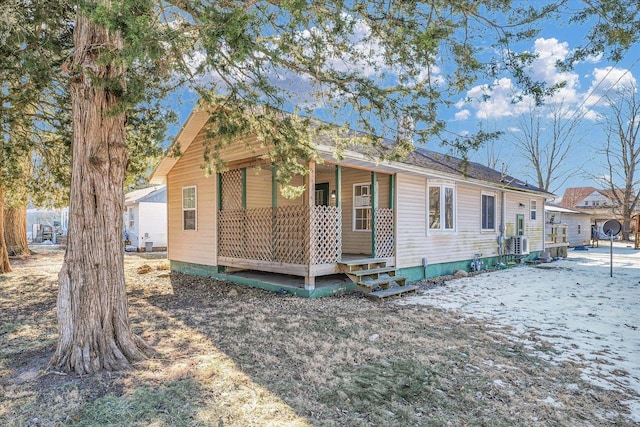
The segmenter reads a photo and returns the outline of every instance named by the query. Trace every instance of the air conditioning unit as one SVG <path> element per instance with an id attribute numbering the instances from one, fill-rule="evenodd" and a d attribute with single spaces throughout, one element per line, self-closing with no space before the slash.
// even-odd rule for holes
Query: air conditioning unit
<path id="1" fill-rule="evenodd" d="M 529 255 L 529 245 L 528 238 L 524 236 L 513 236 L 510 240 L 510 252 L 515 255 Z"/>

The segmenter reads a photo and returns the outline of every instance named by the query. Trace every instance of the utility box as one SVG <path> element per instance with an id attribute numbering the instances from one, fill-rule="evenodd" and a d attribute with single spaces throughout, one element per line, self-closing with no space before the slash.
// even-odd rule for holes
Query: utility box
<path id="1" fill-rule="evenodd" d="M 145 243 L 145 252 L 152 252 L 153 250 L 153 243 L 152 241 L 148 241 L 146 242 Z"/>

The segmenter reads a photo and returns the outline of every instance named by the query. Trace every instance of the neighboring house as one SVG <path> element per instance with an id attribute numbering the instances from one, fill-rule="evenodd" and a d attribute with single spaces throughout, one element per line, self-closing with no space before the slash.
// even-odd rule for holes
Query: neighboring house
<path id="1" fill-rule="evenodd" d="M 582 246 L 590 243 L 591 233 L 591 218 L 590 214 L 554 205 L 545 205 L 545 223 L 547 248 L 553 243 L 565 243 L 571 247 Z"/>
<path id="2" fill-rule="evenodd" d="M 35 243 L 41 243 L 45 241 L 50 241 L 53 243 L 59 243 L 61 236 L 66 236 L 68 231 L 69 207 L 58 209 L 41 209 L 31 208 L 27 209 L 26 225 L 27 229 L 27 238 Z"/>
<path id="3" fill-rule="evenodd" d="M 458 159 L 419 148 L 401 162 L 377 162 L 356 151 L 345 151 L 340 162 L 333 157 L 332 141 L 325 137 L 316 138 L 317 152 L 324 162 L 307 161 L 309 175 L 295 178 L 294 184 L 303 184 L 310 190 L 295 200 L 285 199 L 280 193 L 271 164 L 264 158 L 269 149 L 250 137 L 222 149 L 219 156 L 227 161 L 228 171 L 207 177 L 201 168 L 208 114 L 194 110 L 173 142 L 181 147 L 182 157 L 165 157 L 152 174 L 151 183 L 167 185 L 169 256 L 171 270 L 221 278 L 275 290 L 283 289 L 308 297 L 327 295 L 350 288 L 348 283 L 325 285 L 323 278 L 344 271 L 345 264 L 356 258 L 382 260 L 398 274 L 412 280 L 449 274 L 459 269 L 469 270 L 471 262 L 476 256 L 487 266 L 537 257 L 544 248 L 544 202 L 553 195 L 519 180 L 473 162 L 463 163 Z M 236 272 L 244 269 L 299 277 L 291 286 L 284 279 L 271 285 L 257 275 Z"/>
<path id="4" fill-rule="evenodd" d="M 167 211 L 166 207 L 167 191 L 165 186 L 154 186 L 146 188 L 132 191 L 125 194 L 124 226 L 125 236 L 125 241 L 129 242 L 128 246 L 135 250 L 143 249 L 166 248 L 167 244 Z"/>
<path id="5" fill-rule="evenodd" d="M 602 225 L 609 219 L 614 219 L 623 220 L 622 215 L 618 206 L 617 198 L 611 189 L 596 189 L 593 187 L 575 187 L 573 188 L 567 188 L 559 205 L 566 208 L 578 210 L 582 212 L 587 213 L 591 216 L 591 221 L 597 230 L 601 230 Z M 640 212 L 640 206 L 636 206 L 635 212 Z M 623 198 L 621 194 L 621 190 L 616 190 L 619 194 L 619 198 Z"/>
<path id="6" fill-rule="evenodd" d="M 614 216 L 614 210 L 619 205 L 613 191 L 609 189 L 596 189 L 593 187 L 576 187 L 572 188 L 567 188 L 559 205 L 566 208 L 579 210 L 584 212 L 588 212 L 598 217 L 610 219 Z M 621 190 L 615 190 L 619 193 L 619 197 L 622 198 Z"/>

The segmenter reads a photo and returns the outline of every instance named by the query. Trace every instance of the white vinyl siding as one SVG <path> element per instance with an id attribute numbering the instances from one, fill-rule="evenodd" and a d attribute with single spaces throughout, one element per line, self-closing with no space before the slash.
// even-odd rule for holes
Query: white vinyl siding
<path id="1" fill-rule="evenodd" d="M 493 194 L 482 193 L 481 198 L 481 227 L 482 231 L 495 231 L 496 209 L 495 195 Z"/>
<path id="2" fill-rule="evenodd" d="M 455 233 L 447 232 L 436 232 L 429 229 L 428 221 L 429 217 L 425 212 L 429 205 L 428 201 L 429 187 L 437 185 L 439 181 L 403 174 L 397 174 L 396 199 L 397 246 L 396 267 L 401 268 L 421 266 L 426 262 L 428 271 L 433 272 L 431 265 L 442 263 L 473 260 L 474 254 L 481 253 L 483 257 L 494 257 L 499 255 L 498 239 L 500 226 L 504 221 L 506 228 L 505 237 L 513 234 L 516 213 L 527 213 L 519 207 L 520 202 L 527 204 L 532 196 L 508 191 L 502 192 L 494 188 L 459 182 L 455 183 Z M 495 217 L 494 222 L 495 230 L 482 230 L 480 214 L 483 194 L 494 195 Z M 531 221 L 526 217 L 531 251 L 543 250 L 543 221 L 539 218 L 535 221 Z M 543 206 L 544 198 L 535 198 L 539 206 Z"/>
<path id="3" fill-rule="evenodd" d="M 428 224 L 429 230 L 434 230 L 453 231 L 455 228 L 455 189 L 452 185 L 436 184 L 429 184 L 428 189 Z"/>
<path id="4" fill-rule="evenodd" d="M 182 196 L 183 230 L 197 230 L 197 188 L 194 186 L 187 187 L 182 187 Z"/>

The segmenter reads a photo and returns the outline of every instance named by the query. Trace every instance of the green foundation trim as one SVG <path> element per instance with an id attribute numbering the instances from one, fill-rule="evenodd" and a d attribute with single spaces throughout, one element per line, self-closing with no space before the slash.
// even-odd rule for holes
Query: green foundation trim
<path id="1" fill-rule="evenodd" d="M 224 272 L 224 267 L 220 266 L 209 266 L 179 261 L 170 260 L 170 265 L 171 271 L 175 271 L 186 274 L 223 280 L 243 285 L 275 292 L 284 290 L 288 293 L 307 298 L 316 298 L 343 294 L 355 291 L 358 287 L 353 283 L 346 283 L 338 285 L 320 287 L 313 290 L 307 290 L 300 288 L 257 280 L 258 279 L 248 278 L 232 274 L 228 274 Z M 304 282 L 303 277 L 300 282 Z"/>
<path id="2" fill-rule="evenodd" d="M 210 266 L 171 260 L 170 265 L 171 270 L 190 275 L 208 277 L 275 292 L 285 291 L 288 293 L 307 298 L 317 298 L 338 295 L 356 291 L 357 287 L 354 283 L 346 282 L 339 284 L 319 287 L 313 290 L 263 281 L 253 278 L 248 278 L 225 272 L 223 266 Z M 430 278 L 448 275 L 452 275 L 456 270 L 470 271 L 471 259 L 470 260 L 428 265 L 426 271 L 423 266 L 417 266 L 398 269 L 398 275 L 406 277 L 409 282 Z M 500 268 L 496 265 L 500 262 L 500 257 L 480 258 L 483 262 L 483 269 L 493 269 Z M 523 265 L 528 261 L 535 261 L 541 252 L 537 251 L 522 259 L 522 263 L 516 264 L 507 264 L 503 268 Z M 301 277 L 301 283 L 305 280 Z"/>
<path id="3" fill-rule="evenodd" d="M 409 282 L 419 280 L 448 275 L 452 275 L 456 270 L 471 271 L 471 265 L 472 259 L 452 262 L 447 263 L 433 264 L 428 264 L 425 275 L 425 268 L 422 266 L 417 266 L 398 269 L 397 274 L 406 277 Z M 487 257 L 479 259 L 483 262 L 482 270 L 501 268 L 497 264 L 501 262 L 501 257 Z M 536 251 L 527 256 L 522 258 L 522 263 L 516 264 L 506 263 L 504 268 L 522 265 L 529 261 L 535 261 L 541 252 Z"/>

